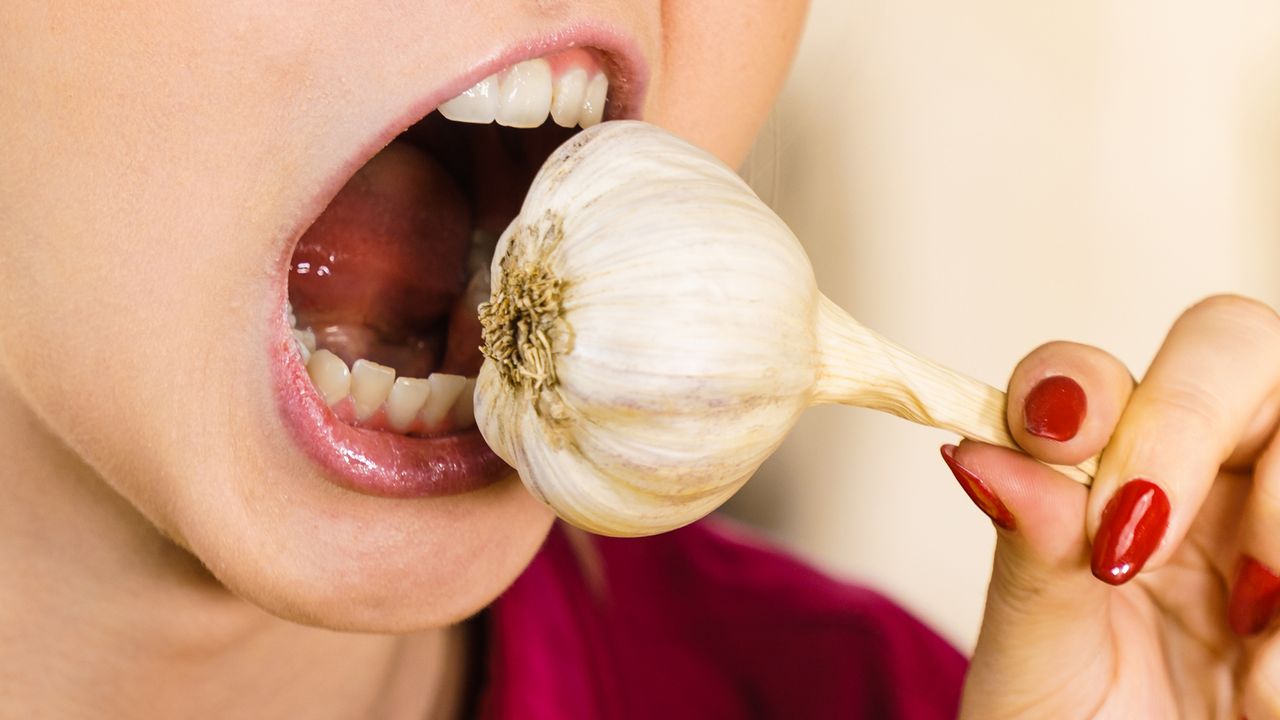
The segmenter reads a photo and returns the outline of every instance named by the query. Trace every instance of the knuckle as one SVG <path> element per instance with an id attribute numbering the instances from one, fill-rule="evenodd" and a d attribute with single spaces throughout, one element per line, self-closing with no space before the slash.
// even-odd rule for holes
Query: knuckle
<path id="1" fill-rule="evenodd" d="M 1031 354 L 1037 354 L 1061 352 L 1070 352 L 1078 350 L 1082 345 L 1071 341 L 1063 340 L 1053 340 L 1044 343 L 1033 350 Z"/>
<path id="2" fill-rule="evenodd" d="M 1069 373 L 1074 369 L 1084 372 L 1094 369 L 1108 370 L 1115 366 L 1123 367 L 1122 363 L 1109 353 L 1095 346 L 1064 340 L 1053 340 L 1040 345 L 1025 356 L 1015 369 L 1016 373 L 1029 373 L 1034 374 L 1048 368 Z"/>
<path id="3" fill-rule="evenodd" d="M 1183 318 L 1188 319 L 1206 318 L 1218 322 L 1227 322 L 1239 325 L 1250 330 L 1267 332 L 1280 336 L 1280 314 L 1268 304 L 1253 298 L 1234 294 L 1218 294 L 1207 297 L 1195 304 L 1184 313 Z"/>
<path id="4" fill-rule="evenodd" d="M 1056 357 L 1089 355 L 1103 351 L 1093 346 L 1066 340 L 1054 340 L 1042 344 L 1030 353 L 1028 357 Z"/>
<path id="5" fill-rule="evenodd" d="M 1250 500 L 1251 511 L 1263 515 L 1268 525 L 1280 527 L 1280 442 L 1274 442 L 1265 450 L 1254 466 L 1252 476 L 1254 480 L 1252 487 L 1254 498 Z"/>
<path id="6" fill-rule="evenodd" d="M 1188 425 L 1194 433 L 1203 433 L 1207 438 L 1215 435 L 1227 419 L 1227 411 L 1224 401 L 1204 386 L 1188 382 L 1170 385 L 1161 389 L 1147 398 L 1147 409 L 1155 417 L 1174 420 L 1181 424 Z"/>
<path id="7" fill-rule="evenodd" d="M 1247 694 L 1251 697 L 1255 704 L 1259 704 L 1272 714 L 1280 713 L 1280 668 L 1276 668 L 1276 659 L 1271 652 L 1272 657 L 1268 657 L 1264 662 L 1258 663 L 1250 674 L 1247 681 Z"/>
<path id="8" fill-rule="evenodd" d="M 1251 508 L 1250 512 L 1255 514 L 1264 520 L 1267 526 L 1274 526 L 1280 519 L 1280 492 L 1280 488 L 1273 482 L 1263 482 L 1255 483 L 1252 489 L 1253 496 L 1250 500 Z"/>
<path id="9" fill-rule="evenodd" d="M 1015 369 L 1015 374 L 1031 372 L 1040 366 L 1061 354 L 1063 349 L 1068 344 L 1061 341 L 1051 341 L 1038 346 L 1022 357 Z"/>

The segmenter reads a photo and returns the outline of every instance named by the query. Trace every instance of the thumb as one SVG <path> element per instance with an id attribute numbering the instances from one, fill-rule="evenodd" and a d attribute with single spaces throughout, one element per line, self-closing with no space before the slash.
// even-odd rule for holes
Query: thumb
<path id="1" fill-rule="evenodd" d="M 1032 458 L 1003 448 L 967 441 L 958 446 L 943 446 L 943 457 L 968 495 L 997 525 L 999 532 L 983 624 L 965 686 L 962 717 L 1037 717 L 1056 718 L 1086 715 L 1102 703 L 1115 668 L 1109 617 L 1114 590 L 1092 578 L 1085 521 L 1088 489 Z"/>

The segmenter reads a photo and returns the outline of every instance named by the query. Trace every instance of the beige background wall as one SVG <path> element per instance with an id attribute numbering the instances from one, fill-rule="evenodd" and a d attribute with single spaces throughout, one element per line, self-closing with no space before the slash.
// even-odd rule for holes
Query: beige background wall
<path id="1" fill-rule="evenodd" d="M 823 290 L 868 326 L 933 359 L 1002 387 L 1017 359 L 1043 341 L 1062 338 L 1094 343 L 1118 355 L 1140 376 L 1178 312 L 1206 294 L 1232 290 L 1280 304 L 1280 2 L 1255 2 L 939 0 L 815 0 L 800 58 L 758 152 L 744 172 L 806 242 Z M 994 536 L 989 524 L 969 503 L 938 457 L 937 447 L 951 437 L 863 410 L 814 409 L 735 503 L 735 511 L 770 527 L 783 542 L 837 574 L 877 586 L 910 607 L 967 650 L 976 636 Z"/>

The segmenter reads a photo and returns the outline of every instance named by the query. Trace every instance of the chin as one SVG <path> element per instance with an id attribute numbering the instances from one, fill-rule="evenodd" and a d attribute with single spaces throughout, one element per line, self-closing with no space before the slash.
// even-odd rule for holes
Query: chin
<path id="1" fill-rule="evenodd" d="M 207 586 L 217 595 L 228 591 L 271 614 L 296 623 L 343 631 L 405 633 L 446 626 L 464 620 L 481 610 L 517 578 L 540 547 L 555 516 L 530 496 L 512 474 L 478 491 L 416 502 L 382 498 L 366 498 L 354 503 L 341 490 L 305 495 L 307 483 L 325 482 L 320 476 L 293 473 L 276 479 L 275 486 L 289 489 L 279 493 L 245 493 L 244 487 L 261 485 L 263 478 L 223 485 L 231 495 L 216 505 L 220 516 L 178 517 L 186 533 L 177 540 L 200 560 L 214 581 Z M 253 509 L 231 515 L 222 512 L 231 506 Z"/>

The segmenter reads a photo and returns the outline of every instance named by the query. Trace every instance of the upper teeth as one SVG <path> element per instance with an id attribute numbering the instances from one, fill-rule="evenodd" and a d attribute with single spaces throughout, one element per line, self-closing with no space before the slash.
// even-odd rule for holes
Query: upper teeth
<path id="1" fill-rule="evenodd" d="M 602 120 L 608 92 L 608 78 L 599 71 L 590 77 L 584 68 L 574 67 L 553 78 L 551 64 L 545 59 L 539 58 L 520 62 L 499 73 L 488 76 L 454 98 L 440 105 L 438 111 L 452 121 L 483 124 L 493 122 L 510 127 L 527 128 L 541 126 L 549 115 L 561 127 L 572 127 L 579 124 L 584 128 L 597 124 Z"/>

